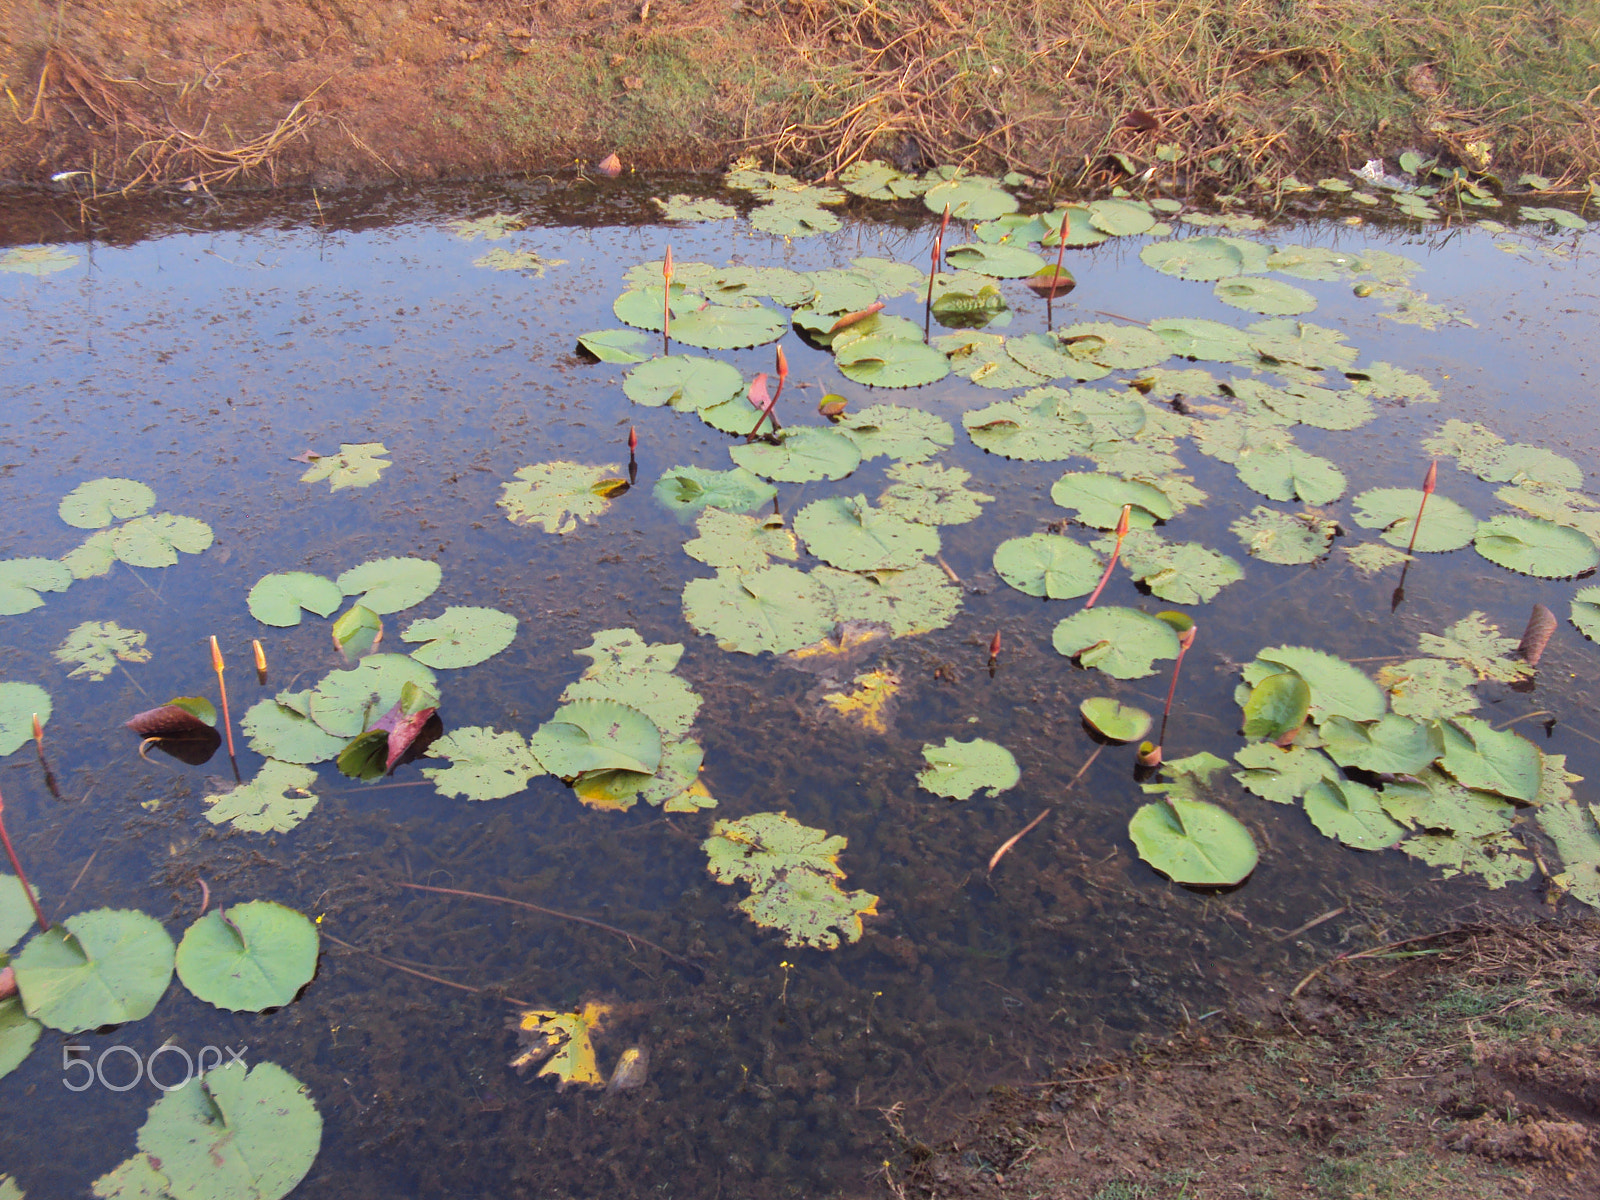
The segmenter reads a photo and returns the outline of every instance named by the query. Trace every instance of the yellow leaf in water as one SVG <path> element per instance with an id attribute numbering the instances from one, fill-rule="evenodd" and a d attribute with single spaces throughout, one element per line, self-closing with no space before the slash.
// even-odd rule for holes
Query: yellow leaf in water
<path id="1" fill-rule="evenodd" d="M 705 808 L 716 807 L 717 801 L 697 778 L 689 787 L 664 802 L 662 806 L 664 812 L 693 812 Z"/>
<path id="2" fill-rule="evenodd" d="M 529 1066 L 554 1051 L 538 1072 L 538 1076 L 555 1075 L 563 1089 L 567 1084 L 602 1085 L 606 1081 L 598 1070 L 591 1034 L 611 1010 L 609 1005 L 590 1002 L 577 1012 L 569 1013 L 532 1009 L 523 1011 L 509 1024 L 518 1030 L 523 1052 L 509 1063 L 521 1073 Z"/>
<path id="3" fill-rule="evenodd" d="M 853 720 L 868 731 L 886 734 L 894 700 L 900 690 L 901 682 L 898 676 L 887 670 L 873 670 L 855 677 L 853 691 L 829 693 L 823 697 L 823 702 L 847 719 Z"/>
<path id="4" fill-rule="evenodd" d="M 785 657 L 795 665 L 803 669 L 820 673 L 834 671 L 840 663 L 851 663 L 862 659 L 870 649 L 890 638 L 892 632 L 886 623 L 874 621 L 848 621 L 840 624 L 835 632 L 817 642 L 789 652 Z"/>
<path id="5" fill-rule="evenodd" d="M 629 490 L 630 484 L 625 478 L 604 478 L 592 485 L 590 489 L 594 494 L 609 499 Z"/>

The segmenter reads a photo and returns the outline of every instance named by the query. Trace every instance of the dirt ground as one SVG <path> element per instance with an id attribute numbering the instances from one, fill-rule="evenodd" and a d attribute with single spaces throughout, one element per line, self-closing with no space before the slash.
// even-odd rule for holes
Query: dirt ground
<path id="1" fill-rule="evenodd" d="M 1067 1078 L 1038 1087 L 999 1090 L 965 1135 L 937 1148 L 921 1145 L 901 1130 L 902 1162 L 885 1165 L 885 1185 L 895 1197 L 1048 1197 L 1052 1200 L 1210 1200 L 1315 1196 L 1320 1200 L 1486 1200 L 1500 1197 L 1593 1200 L 1600 1186 L 1600 921 L 1586 920 L 1524 928 L 1478 927 L 1402 944 L 1374 956 L 1333 964 L 1294 996 L 1266 997 L 1258 1020 L 1225 1013 L 1193 1022 L 1171 1039 L 1114 1060 L 1080 1066 Z"/>
<path id="2" fill-rule="evenodd" d="M 1510 7 L 1463 0 L 1148 0 L 1103 5 L 1052 0 L 264 0 L 0 0 L 0 182 L 40 183 L 74 170 L 73 189 L 319 185 L 567 170 L 617 151 L 627 169 L 719 169 L 740 154 L 815 176 L 868 156 L 915 168 L 948 161 L 1091 186 L 1149 170 L 1172 185 L 1245 187 L 1298 170 L 1312 179 L 1414 146 L 1509 180 L 1530 169 L 1578 186 L 1600 166 L 1600 30 L 1591 0 L 1527 0 Z"/>

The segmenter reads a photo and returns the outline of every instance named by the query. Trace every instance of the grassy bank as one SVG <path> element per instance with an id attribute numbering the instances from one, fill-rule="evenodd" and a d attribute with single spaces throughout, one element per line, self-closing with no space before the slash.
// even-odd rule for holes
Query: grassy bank
<path id="1" fill-rule="evenodd" d="M 1542 0 L 1503 6 L 1444 0 L 1154 0 L 1119 4 L 1061 0 L 620 0 L 553 0 L 537 8 L 508 0 L 423 0 L 408 6 L 370 0 L 284 0 L 257 7 L 216 0 L 122 0 L 113 8 L 70 1 L 0 0 L 0 178 L 37 182 L 66 169 L 92 172 L 97 188 L 199 181 L 210 186 L 452 176 L 551 169 L 617 152 L 633 167 L 716 168 L 742 152 L 786 168 L 821 174 L 859 157 L 1017 168 L 1060 179 L 1089 179 L 1119 153 L 1137 170 L 1151 163 L 1191 181 L 1247 182 L 1258 176 L 1335 171 L 1413 146 L 1491 172 L 1530 170 L 1575 181 L 1600 172 L 1600 26 L 1591 0 Z"/>

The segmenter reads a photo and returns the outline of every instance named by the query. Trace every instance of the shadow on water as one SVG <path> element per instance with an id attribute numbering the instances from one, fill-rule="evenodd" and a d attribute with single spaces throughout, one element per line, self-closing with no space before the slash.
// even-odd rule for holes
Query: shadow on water
<path id="1" fill-rule="evenodd" d="M 1536 881 L 1490 893 L 1391 853 L 1358 854 L 1321 837 L 1296 808 L 1235 797 L 1263 852 L 1245 887 L 1215 896 L 1171 886 L 1136 858 L 1125 827 L 1141 795 L 1129 748 L 1103 754 L 1071 793 L 1063 791 L 1091 752 L 1077 704 L 1101 692 L 1159 712 L 1166 675 L 1119 684 L 1059 656 L 1049 630 L 1076 605 L 1028 598 L 993 577 L 994 545 L 1060 518 L 1048 488 L 1064 467 L 991 458 L 960 433 L 960 413 L 1003 396 L 954 379 L 886 399 L 927 408 L 957 424 L 957 445 L 940 457 L 997 499 L 975 523 L 944 528 L 943 558 L 965 584 L 964 612 L 946 630 L 889 643 L 876 660 L 905 680 L 896 718 L 881 736 L 823 715 L 810 674 L 719 649 L 682 620 L 682 584 L 705 571 L 680 552 L 687 530 L 653 501 L 649 484 L 671 464 L 725 465 L 722 436 L 687 415 L 629 405 L 618 368 L 574 356 L 576 334 L 609 325 L 624 271 L 672 246 L 677 259 L 821 268 L 865 254 L 923 263 L 930 235 L 919 210 L 788 245 L 729 222 L 694 230 L 659 226 L 643 186 L 528 184 L 139 208 L 118 211 L 86 243 L 67 232 L 77 210 L 18 200 L 0 219 L 5 242 L 66 241 L 82 263 L 43 280 L 2 274 L 4 556 L 62 555 L 82 539 L 55 516 L 58 499 L 81 480 L 113 474 L 148 481 L 163 508 L 210 522 L 216 545 L 163 571 L 119 565 L 6 622 L 0 674 L 45 685 L 56 705 L 48 739 L 60 800 L 25 750 L 0 771 L 12 829 L 53 917 L 97 906 L 145 908 L 181 932 L 203 899 L 274 898 L 319 918 L 328 937 L 318 976 L 297 1002 L 266 1015 L 222 1013 L 175 986 L 146 1021 L 70 1038 L 50 1032 L 1 1087 L 0 1163 L 37 1195 L 73 1195 L 128 1154 L 155 1089 L 63 1091 L 62 1047 L 243 1046 L 307 1082 L 326 1121 L 321 1154 L 297 1196 L 861 1195 L 892 1146 L 884 1114 L 932 1132 L 999 1081 L 1026 1081 L 1294 980 L 1339 951 L 1440 924 L 1480 906 L 1517 917 L 1540 911 Z M 571 654 L 598 629 L 626 626 L 687 648 L 678 673 L 698 691 L 711 815 L 591 811 L 548 776 L 514 799 L 477 803 L 439 796 L 411 763 L 372 786 L 323 767 L 312 817 L 286 835 L 232 833 L 203 821 L 201 796 L 231 786 L 225 754 L 198 765 L 138 752 L 126 716 L 210 686 L 209 635 L 229 653 L 233 712 L 339 665 L 322 622 L 271 630 L 249 619 L 243 596 L 268 571 L 338 572 L 372 558 L 404 553 L 439 561 L 445 581 L 429 605 L 491 605 L 518 617 L 519 638 L 489 663 L 441 680 L 445 725 L 535 729 L 585 663 Z M 1419 439 L 1452 415 L 1596 463 L 1593 255 L 1505 254 L 1480 230 L 1437 236 L 1309 223 L 1262 236 L 1340 247 L 1378 246 L 1425 261 L 1424 287 L 1478 322 L 1426 332 L 1382 319 L 1343 285 L 1316 284 L 1318 315 L 1364 351 L 1436 381 L 1443 404 L 1388 407 L 1359 435 L 1296 430 L 1302 446 L 1340 461 L 1356 490 L 1421 482 Z M 1258 502 L 1222 463 L 1185 451 L 1185 469 L 1211 498 L 1172 531 L 1236 555 L 1248 578 L 1200 609 L 1166 755 L 1237 749 L 1236 672 L 1264 644 L 1309 644 L 1375 667 L 1476 608 L 1515 636 L 1536 600 L 1564 615 L 1569 586 L 1510 575 L 1467 551 L 1418 559 L 1391 614 L 1396 573 L 1364 579 L 1337 550 L 1365 537 L 1339 502 L 1336 553 L 1305 568 L 1248 561 L 1227 526 Z M 881 897 L 862 942 L 830 952 L 792 948 L 748 921 L 704 866 L 710 818 L 779 810 L 847 839 L 847 885 Z M 1551 646 L 1532 694 L 1481 683 L 1483 716 L 1519 727 L 1586 777 L 1599 773 L 1593 649 L 1568 626 Z M 514 1002 L 567 1010 L 594 998 L 615 1006 L 595 1038 L 602 1070 L 636 1044 L 651 1052 L 644 1087 L 608 1095 L 512 1074 Z M 628 426 L 639 429 L 639 482 L 598 521 L 559 538 L 509 524 L 495 505 L 501 483 L 529 462 L 626 462 Z M 1079 283 L 1057 320 L 1238 315 L 1193 285 L 1142 268 L 1136 239 L 1072 253 Z M 1013 749 L 1023 776 L 1015 790 L 954 804 L 916 788 L 923 743 L 982 735 Z M 69 678 L 49 653 L 77 623 L 109 619 L 148 633 L 152 657 L 97 682 Z M 563 261 L 540 279 L 473 268 L 486 246 L 453 237 L 445 221 L 500 210 L 530 215 L 508 244 Z M 338 491 L 301 483 L 293 454 L 382 440 L 395 463 L 375 487 Z M 796 421 L 828 390 L 861 405 L 884 401 L 789 336 Z M 635 932 L 673 955 L 549 915 L 401 887 L 408 882 L 509 896 Z M 1494 511 L 1493 487 L 1452 468 L 1441 488 L 1477 513 Z M 1057 810 L 988 877 L 983 865 L 1005 837 L 1057 799 Z M 1044 304 L 1015 288 L 1013 334 L 1042 326 Z M 1119 574 L 1101 602 L 1163 607 Z M 787 484 L 778 498 L 787 515 L 836 486 Z M 880 458 L 840 486 L 872 497 L 886 482 Z M 772 367 L 765 348 L 722 354 L 747 376 Z M 245 666 L 258 636 L 271 664 L 265 687 Z M 63 1130 L 100 1133 L 63 1154 Z M 991 675 L 987 650 L 997 629 L 1005 647 Z M 263 761 L 239 743 L 246 779 Z"/>

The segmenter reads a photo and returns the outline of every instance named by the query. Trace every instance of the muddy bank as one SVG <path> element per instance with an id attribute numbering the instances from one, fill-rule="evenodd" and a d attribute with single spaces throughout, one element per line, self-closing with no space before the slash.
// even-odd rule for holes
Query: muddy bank
<path id="1" fill-rule="evenodd" d="M 421 0 L 407 5 L 354 0 L 281 0 L 247 7 L 218 0 L 127 0 L 114 6 L 0 0 L 0 180 L 38 183 L 66 170 L 87 172 L 74 185 L 105 191 L 131 186 L 319 184 L 546 171 L 619 153 L 628 168 L 712 169 L 745 152 L 784 168 L 820 174 L 859 157 L 885 157 L 907 167 L 954 161 L 1088 183 L 1148 170 L 1179 181 L 1244 185 L 1260 177 L 1337 171 L 1413 146 L 1512 180 L 1524 169 L 1577 182 L 1600 169 L 1600 31 L 1585 0 L 1549 0 L 1507 8 L 1408 0 L 1376 9 L 1360 0 L 1303 6 L 1261 1 L 1183 0 L 1123 8 L 1020 0 L 985 5 L 966 0 L 642 0 Z"/>
<path id="2" fill-rule="evenodd" d="M 1478 926 L 1401 944 L 1326 968 L 1294 996 L 1266 997 L 1261 1020 L 1201 1014 L 1171 1037 L 1125 1056 L 1072 1068 L 1055 1084 L 997 1090 L 988 1109 L 963 1135 L 939 1147 L 924 1146 L 900 1126 L 901 1162 L 884 1166 L 888 1190 L 899 1197 L 1048 1196 L 1068 1200 L 1210 1200 L 1225 1197 L 1406 1197 L 1420 1200 L 1536 1196 L 1549 1200 L 1585 1200 L 1600 1193 L 1600 1067 L 1600 921 L 1578 920 L 1525 928 Z"/>

